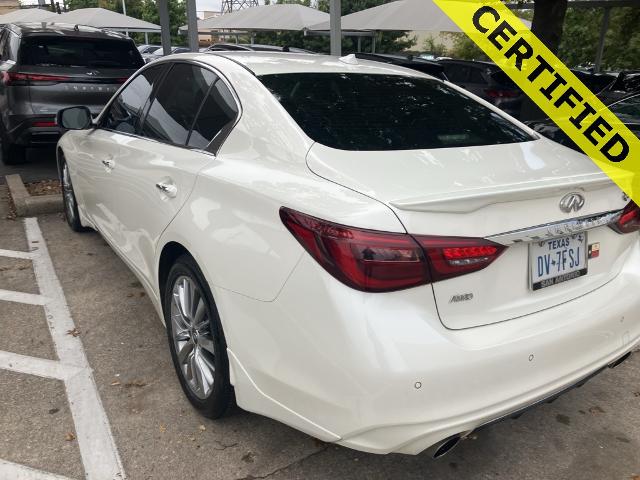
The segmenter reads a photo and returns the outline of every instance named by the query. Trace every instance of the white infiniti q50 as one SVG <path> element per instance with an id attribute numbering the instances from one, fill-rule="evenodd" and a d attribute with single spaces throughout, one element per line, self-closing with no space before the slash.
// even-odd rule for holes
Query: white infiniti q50
<path id="1" fill-rule="evenodd" d="M 235 390 L 237 405 L 288 424 L 322 440 L 370 452 L 418 453 L 432 446 L 442 455 L 468 432 L 547 400 L 623 359 L 640 341 L 640 210 L 587 157 L 544 138 L 487 103 L 450 84 L 417 72 L 382 64 L 311 55 L 227 52 L 167 57 L 143 68 L 120 89 L 95 122 L 81 106 L 59 112 L 59 122 L 71 130 L 58 143 L 58 157 L 68 223 L 75 230 L 95 228 L 141 280 L 167 329 L 171 353 L 182 388 L 193 405 L 210 418 L 224 414 Z"/>

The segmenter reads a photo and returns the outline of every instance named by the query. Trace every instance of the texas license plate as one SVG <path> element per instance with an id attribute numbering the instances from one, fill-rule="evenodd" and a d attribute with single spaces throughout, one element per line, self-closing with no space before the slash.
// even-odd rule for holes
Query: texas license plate
<path id="1" fill-rule="evenodd" d="M 531 243 L 529 247 L 531 289 L 537 290 L 577 278 L 587 274 L 587 239 L 586 232 L 568 236 Z"/>

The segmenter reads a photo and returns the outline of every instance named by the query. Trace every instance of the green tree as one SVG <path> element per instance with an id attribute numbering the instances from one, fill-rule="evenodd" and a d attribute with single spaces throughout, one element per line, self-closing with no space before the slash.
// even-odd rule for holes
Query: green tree
<path id="1" fill-rule="evenodd" d="M 624 69 L 640 69 L 640 31 L 637 27 L 640 23 L 640 8 L 625 7 L 612 9 L 608 30 L 605 39 L 603 58 L 603 69 L 619 70 Z M 559 56 L 568 66 L 588 66 L 593 64 L 599 39 L 600 29 L 604 12 L 602 8 L 588 8 L 574 9 L 570 8 L 567 13 L 562 40 L 560 44 Z"/>

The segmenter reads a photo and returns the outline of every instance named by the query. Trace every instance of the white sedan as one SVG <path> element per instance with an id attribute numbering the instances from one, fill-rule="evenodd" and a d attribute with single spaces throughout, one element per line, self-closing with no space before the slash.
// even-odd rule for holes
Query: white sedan
<path id="1" fill-rule="evenodd" d="M 194 407 L 213 419 L 224 414 L 234 395 L 240 407 L 271 417 L 318 438 L 368 452 L 418 453 L 430 447 L 439 457 L 471 431 L 549 399 L 623 359 L 640 341 L 640 210 L 587 157 L 544 138 L 487 103 L 453 85 L 417 72 L 379 63 L 315 55 L 223 52 L 166 57 L 142 69 L 121 88 L 95 122 L 83 106 L 61 111 L 57 120 L 69 129 L 57 146 L 68 223 L 73 230 L 96 229 L 141 280 L 167 329 L 171 353 L 182 388 Z"/>

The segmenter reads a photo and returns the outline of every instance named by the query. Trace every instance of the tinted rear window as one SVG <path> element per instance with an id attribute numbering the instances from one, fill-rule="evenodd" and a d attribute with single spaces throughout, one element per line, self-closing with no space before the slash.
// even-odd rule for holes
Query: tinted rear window
<path id="1" fill-rule="evenodd" d="M 260 79 L 311 139 L 329 147 L 346 150 L 401 150 L 472 146 L 511 143 L 532 140 L 530 135 L 488 108 L 457 91 L 435 80 L 394 75 L 382 75 L 343 73 L 296 73 L 288 74 L 262 75 Z"/>
<path id="2" fill-rule="evenodd" d="M 136 69 L 142 66 L 143 62 L 137 49 L 132 42 L 120 40 L 76 38 L 58 36 L 54 37 L 42 36 L 25 37 L 22 41 L 20 63 L 24 65 L 39 66 L 90 67 Z"/>

